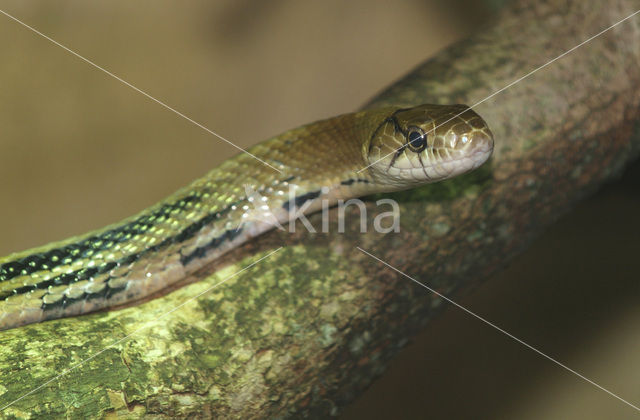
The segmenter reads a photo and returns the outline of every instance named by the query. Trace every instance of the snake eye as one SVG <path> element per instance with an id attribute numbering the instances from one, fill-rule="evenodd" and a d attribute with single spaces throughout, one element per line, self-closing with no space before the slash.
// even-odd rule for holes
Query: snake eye
<path id="1" fill-rule="evenodd" d="M 427 134 L 417 130 L 413 129 L 409 131 L 407 136 L 409 149 L 416 153 L 424 151 L 427 146 Z"/>

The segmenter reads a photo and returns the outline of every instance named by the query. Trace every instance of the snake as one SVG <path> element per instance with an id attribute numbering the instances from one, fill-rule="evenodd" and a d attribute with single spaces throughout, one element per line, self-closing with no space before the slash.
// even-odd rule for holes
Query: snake
<path id="1" fill-rule="evenodd" d="M 376 193 L 393 192 L 452 178 L 477 168 L 488 160 L 493 150 L 493 136 L 486 122 L 469 106 L 424 104 L 412 107 L 388 107 L 345 114 L 301 126 L 259 143 L 223 162 L 208 173 L 160 202 L 123 221 L 86 234 L 0 258 L 0 331 L 52 319 L 74 316 L 134 303 L 174 285 L 231 250 L 265 232 L 339 202 Z"/>

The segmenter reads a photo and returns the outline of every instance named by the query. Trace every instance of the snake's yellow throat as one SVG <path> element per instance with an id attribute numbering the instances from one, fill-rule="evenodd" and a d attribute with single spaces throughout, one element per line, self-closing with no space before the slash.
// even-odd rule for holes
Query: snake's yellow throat
<path id="1" fill-rule="evenodd" d="M 421 184 L 450 178 L 478 167 L 490 156 L 493 145 L 492 135 L 484 121 L 466 106 L 421 105 L 410 109 L 387 108 L 342 115 L 296 128 L 260 143 L 250 149 L 251 155 L 242 153 L 223 162 L 201 178 L 157 204 L 126 220 L 84 235 L 0 258 L 0 330 L 40 321 L 86 313 L 143 299 L 178 282 L 243 243 L 277 226 L 324 207 L 325 202 L 331 205 L 363 195 L 405 189 Z"/>
<path id="2" fill-rule="evenodd" d="M 406 188 L 406 184 L 417 184 L 435 182 L 462 174 L 480 166 L 489 158 L 493 150 L 493 136 L 484 120 L 466 105 L 431 105 L 427 104 L 411 108 L 401 108 L 391 111 L 372 133 L 370 139 L 363 149 L 368 164 L 376 181 Z"/>

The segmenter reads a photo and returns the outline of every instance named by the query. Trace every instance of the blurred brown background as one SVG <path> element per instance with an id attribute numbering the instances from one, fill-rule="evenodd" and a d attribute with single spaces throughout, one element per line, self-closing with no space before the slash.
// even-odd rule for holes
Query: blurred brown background
<path id="1" fill-rule="evenodd" d="M 244 148 L 296 125 L 356 109 L 378 91 L 439 50 L 489 21 L 496 8 L 491 2 L 429 0 L 394 2 L 360 0 L 347 2 L 247 1 L 186 2 L 144 1 L 85 2 L 78 0 L 50 3 L 14 0 L 1 2 L 1 8 Z M 233 148 L 16 23 L 0 15 L 2 63 L 0 75 L 0 255 L 76 235 L 122 219 L 146 208 L 237 152 Z M 562 219 L 502 273 L 458 301 L 634 404 L 640 404 L 640 354 L 639 259 L 636 252 L 640 230 L 637 168 Z M 636 413 L 621 402 L 452 307 L 430 325 L 393 363 L 386 374 L 343 414 L 342 418 L 630 418 Z M 588 46 L 574 53 L 589 54 Z"/>

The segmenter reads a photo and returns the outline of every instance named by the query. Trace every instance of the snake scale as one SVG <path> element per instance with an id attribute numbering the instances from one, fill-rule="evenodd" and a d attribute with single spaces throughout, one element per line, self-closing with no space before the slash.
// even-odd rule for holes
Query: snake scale
<path id="1" fill-rule="evenodd" d="M 178 281 L 248 240 L 298 216 L 319 210 L 321 206 L 373 193 L 397 191 L 453 177 L 477 168 L 489 158 L 493 149 L 493 136 L 484 120 L 466 105 L 422 105 L 410 108 L 392 107 L 346 114 L 299 127 L 255 145 L 247 151 L 269 165 L 264 165 L 249 154 L 240 153 L 161 202 L 124 221 L 84 235 L 0 258 L 0 331 L 45 320 L 82 314 L 140 300 Z"/>

